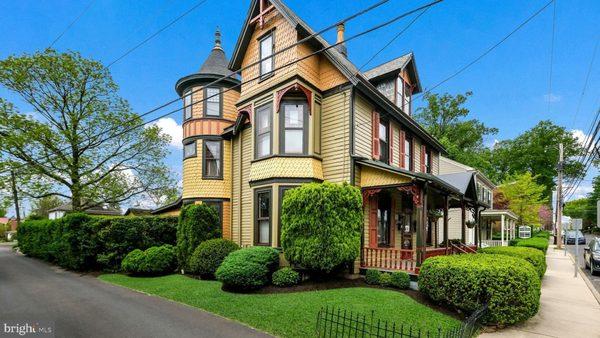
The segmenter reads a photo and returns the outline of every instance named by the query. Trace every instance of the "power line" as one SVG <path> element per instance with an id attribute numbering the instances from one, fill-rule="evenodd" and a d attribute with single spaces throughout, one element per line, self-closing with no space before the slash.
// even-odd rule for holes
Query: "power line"
<path id="1" fill-rule="evenodd" d="M 287 67 L 342 44 L 387 26 L 405 17 L 435 5 L 444 0 L 437 0 L 397 16 L 383 23 L 374 26 L 366 30 L 356 34 L 344 40 L 323 48 L 272 70 L 272 72 Z M 104 142 L 151 123 L 186 108 L 205 101 L 220 94 L 218 93 L 206 97 L 201 100 L 191 103 L 190 105 L 175 109 L 145 122 L 131 127 L 117 133 L 109 136 L 105 139 L 98 142 Z M 260 79 L 260 75 L 221 91 L 224 93 L 234 89 L 246 83 Z M 199 89 L 192 92 L 193 93 L 202 90 L 202 88 L 209 86 L 222 80 L 230 77 L 242 70 L 238 70 L 229 75 L 216 80 L 212 83 L 204 86 Z M 141 115 L 142 116 L 154 111 L 164 108 L 172 103 L 181 100 L 178 98 L 170 102 Z M 330 27 L 299 41 L 295 45 L 323 32 L 337 26 L 339 22 Z M 341 21 L 345 22 L 367 12 L 366 9 Z M 390 0 L 383 0 L 367 9 L 370 10 Z M 274 54 L 258 61 L 254 65 L 259 64 L 261 61 L 272 58 Z M 289 46 L 281 50 L 292 48 Z M 49 159 L 49 156 L 44 157 Z M 25 163 L 20 166 L 23 167 Z M 101 135 L 96 135 L 96 137 Z"/>
<path id="2" fill-rule="evenodd" d="M 95 1 L 96 0 L 91 0 L 88 4 L 73 21 L 70 22 L 67 26 L 51 43 L 48 48 L 50 48 L 49 49 L 53 47 L 55 43 L 57 43 L 70 28 L 85 14 Z"/>
<path id="3" fill-rule="evenodd" d="M 552 98 L 552 84 L 553 70 L 554 48 L 555 35 L 556 17 L 556 0 L 553 0 L 553 8 L 552 25 L 551 44 L 550 53 L 549 76 L 549 88 L 547 100 L 548 101 L 547 110 L 547 114 L 550 114 L 550 110 Z"/>
<path id="4" fill-rule="evenodd" d="M 458 75 L 478 62 L 491 52 L 498 47 L 507 40 L 514 34 L 522 28 L 534 18 L 547 8 L 554 0 L 551 0 L 543 6 L 521 23 L 514 29 L 510 33 L 505 36 L 499 41 L 489 48 L 483 53 L 467 64 L 459 69 L 451 75 L 444 79 L 425 91 L 416 96 L 415 98 L 419 98 L 432 91 L 436 88 L 450 80 Z"/>
<path id="5" fill-rule="evenodd" d="M 107 66 L 108 69 L 113 65 L 118 62 L 137 49 L 142 46 L 155 37 L 192 12 L 199 7 L 204 4 L 207 0 L 201 0 L 194 5 L 186 11 L 174 19 L 154 33 L 149 36 L 131 48 L 111 62 Z"/>

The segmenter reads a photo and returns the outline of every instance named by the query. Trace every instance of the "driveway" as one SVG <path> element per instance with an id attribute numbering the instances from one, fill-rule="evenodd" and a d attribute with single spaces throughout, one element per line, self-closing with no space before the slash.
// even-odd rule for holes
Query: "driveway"
<path id="1" fill-rule="evenodd" d="M 92 276 L 68 272 L 40 261 L 14 253 L 9 245 L 0 245 L 0 336 L 4 336 L 5 323 L 35 326 L 42 328 L 50 327 L 57 337 L 270 337 L 243 325 L 188 306 L 104 283 Z"/>
<path id="2" fill-rule="evenodd" d="M 584 272 L 588 279 L 594 287 L 596 291 L 600 293 L 600 275 L 592 276 L 589 269 L 583 269 Z M 588 244 L 583 245 L 579 245 L 579 261 L 580 267 L 584 268 L 583 254 L 583 250 Z M 571 253 L 575 258 L 576 254 L 576 250 L 575 245 L 567 245 L 567 249 L 569 253 Z M 586 233 L 586 244 L 595 236 Z"/>

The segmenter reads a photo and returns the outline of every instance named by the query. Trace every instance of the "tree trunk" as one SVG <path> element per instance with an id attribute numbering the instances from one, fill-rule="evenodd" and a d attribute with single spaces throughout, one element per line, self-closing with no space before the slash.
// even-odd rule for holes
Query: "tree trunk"
<path id="1" fill-rule="evenodd" d="M 16 218 L 17 222 L 17 226 L 19 226 L 21 222 L 20 211 L 19 205 L 18 194 L 16 183 L 16 178 L 14 173 L 15 172 L 11 170 L 11 181 L 12 191 L 15 208 Z"/>

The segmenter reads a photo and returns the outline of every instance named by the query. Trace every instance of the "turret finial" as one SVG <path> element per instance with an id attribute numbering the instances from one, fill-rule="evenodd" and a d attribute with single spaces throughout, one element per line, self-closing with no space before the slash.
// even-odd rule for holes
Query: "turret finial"
<path id="1" fill-rule="evenodd" d="M 219 26 L 217 26 L 215 33 L 215 48 L 222 48 L 221 45 L 221 34 Z"/>

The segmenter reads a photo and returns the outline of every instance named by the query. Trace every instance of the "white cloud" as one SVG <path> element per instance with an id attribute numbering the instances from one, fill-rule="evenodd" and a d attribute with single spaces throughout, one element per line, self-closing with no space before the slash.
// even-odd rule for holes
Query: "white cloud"
<path id="1" fill-rule="evenodd" d="M 157 125 L 162 131 L 162 132 L 171 136 L 171 140 L 170 145 L 176 148 L 182 149 L 182 137 L 183 133 L 182 126 L 178 124 L 173 118 L 168 117 L 162 118 L 152 124 Z"/>
<path id="2" fill-rule="evenodd" d="M 586 142 L 589 142 L 588 137 L 583 131 L 578 129 L 571 130 L 571 132 L 574 138 L 575 137 L 580 145 L 580 146 L 585 147 L 587 146 Z M 590 149 L 594 149 L 596 146 L 596 142 L 592 142 Z"/>
<path id="3" fill-rule="evenodd" d="M 582 182 L 577 189 L 575 189 L 571 197 L 570 196 L 570 200 L 573 200 L 587 197 L 587 194 L 593 191 L 593 186 L 591 185 L 586 185 Z"/>
<path id="4" fill-rule="evenodd" d="M 552 93 L 550 94 L 545 94 L 544 97 L 544 101 L 547 102 L 553 103 L 558 102 L 562 100 L 562 96 L 553 94 Z"/>

